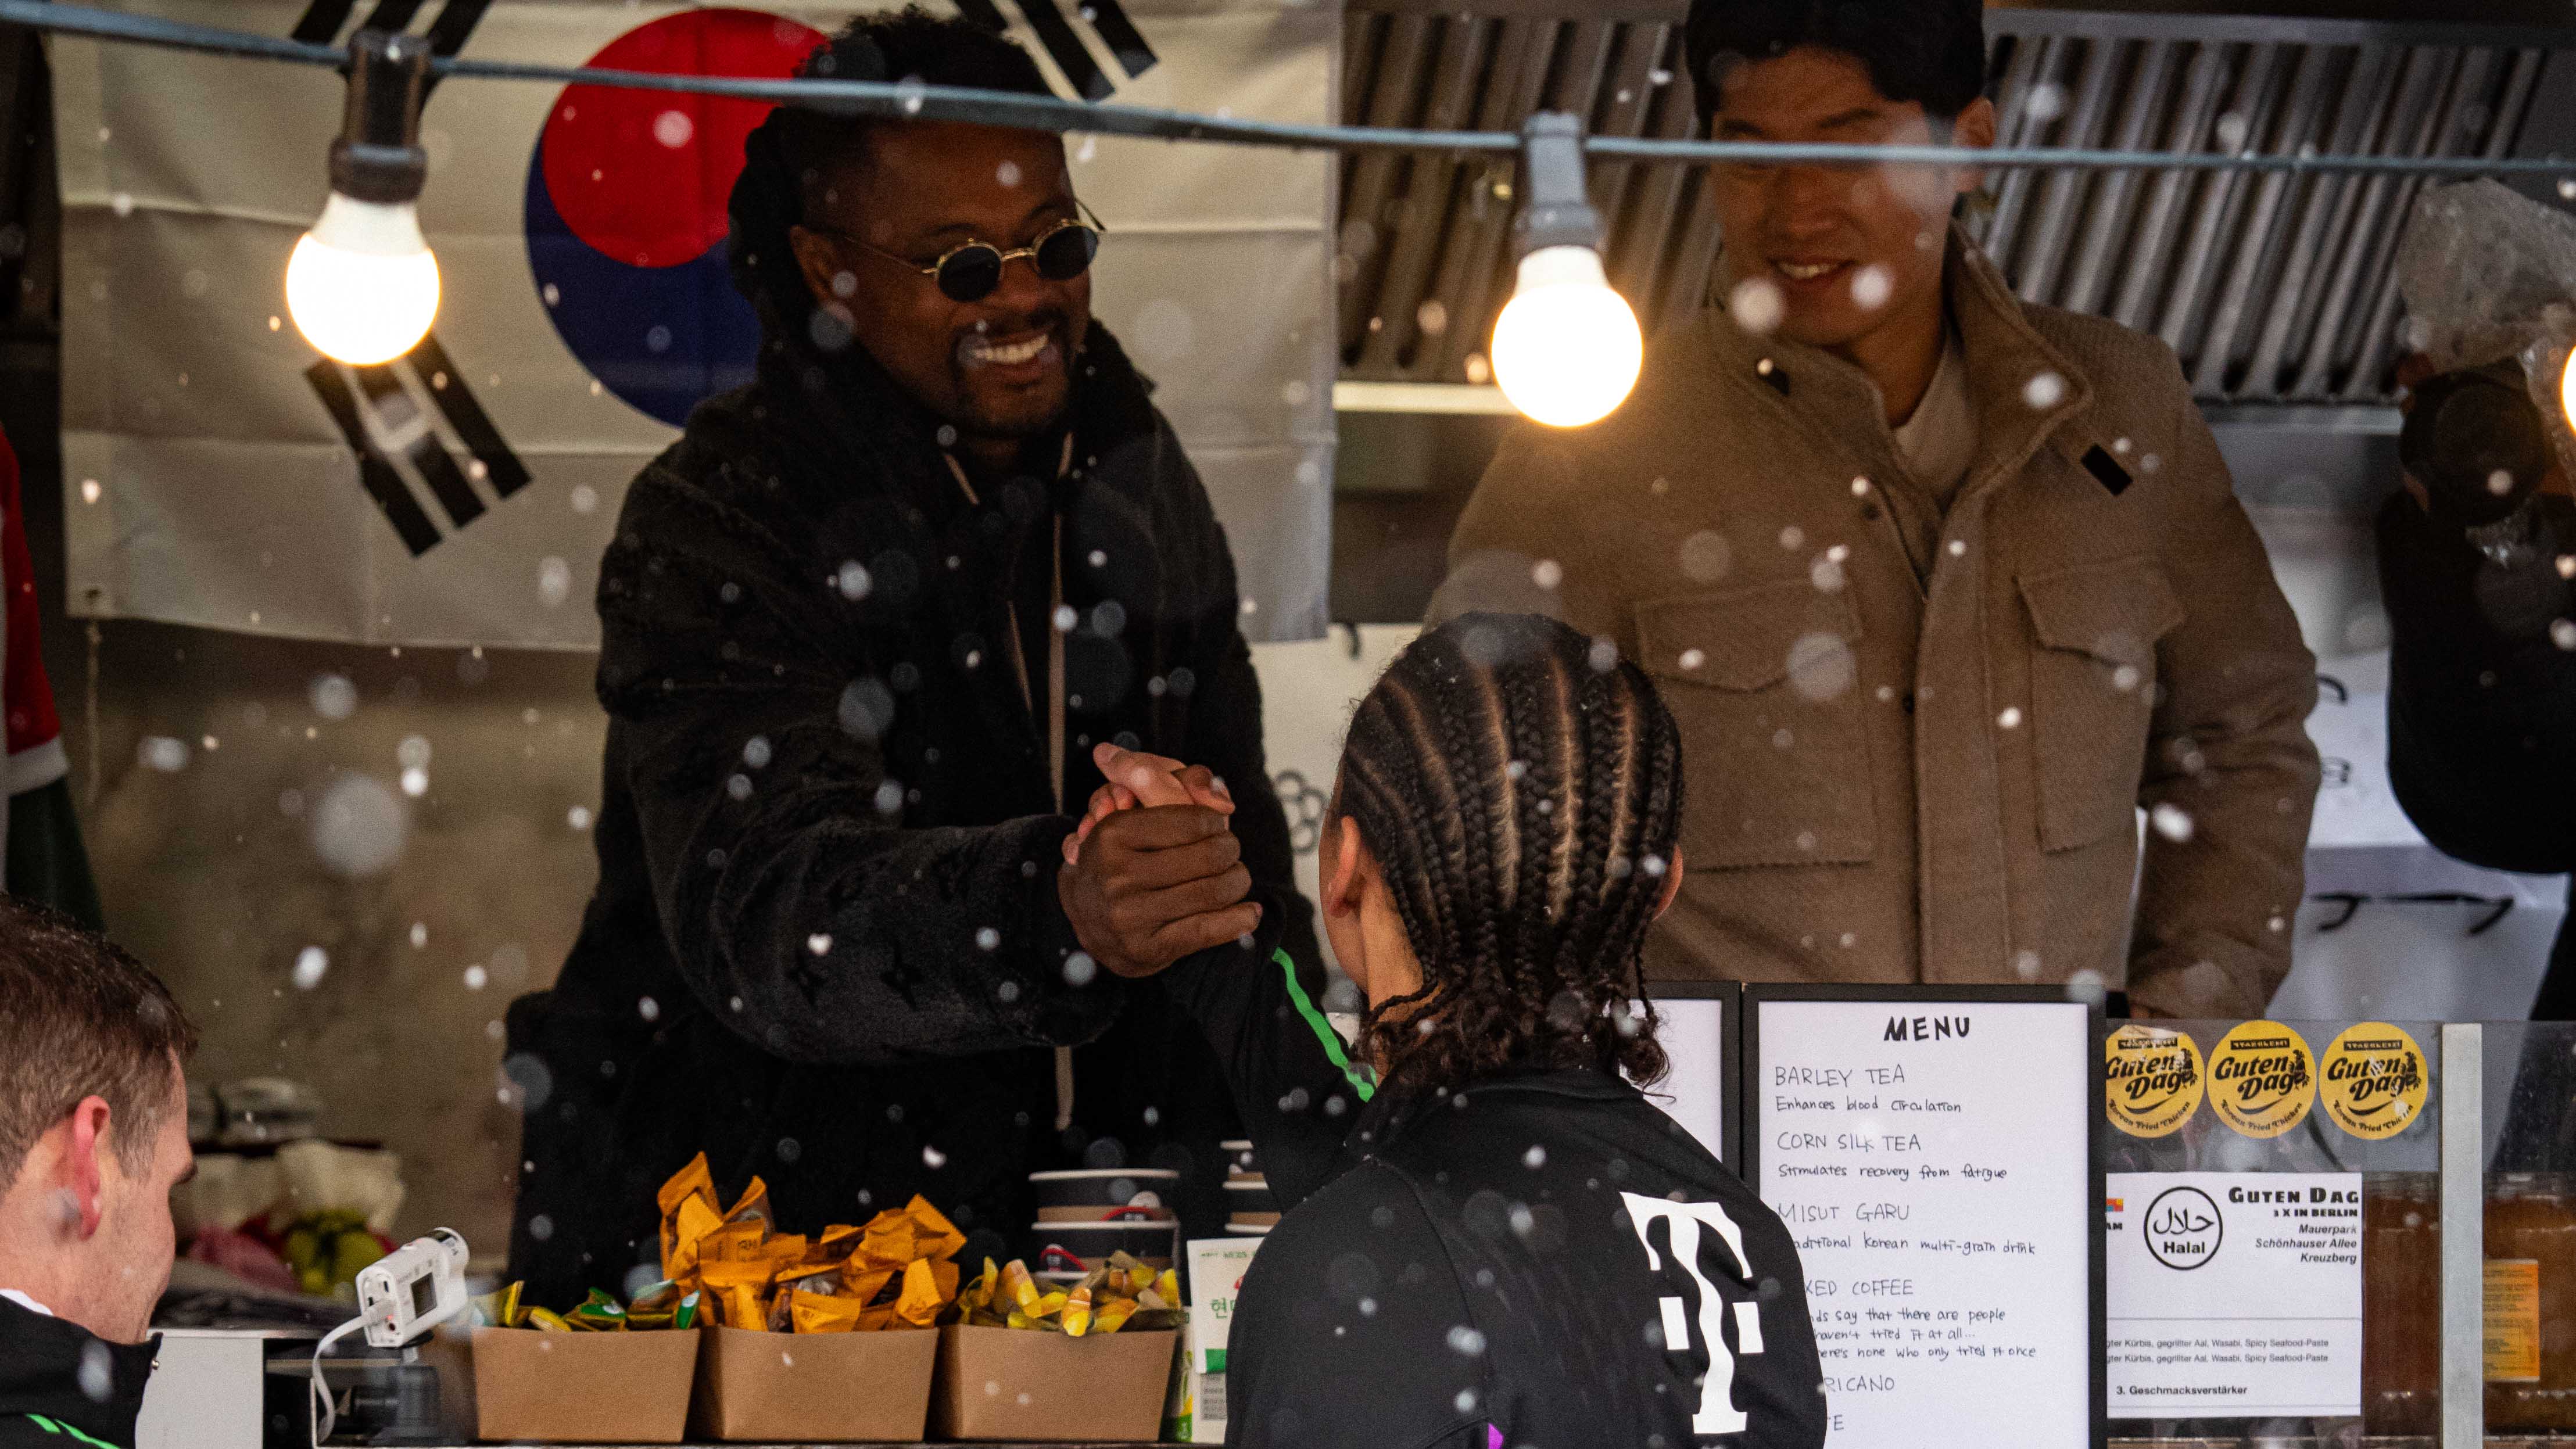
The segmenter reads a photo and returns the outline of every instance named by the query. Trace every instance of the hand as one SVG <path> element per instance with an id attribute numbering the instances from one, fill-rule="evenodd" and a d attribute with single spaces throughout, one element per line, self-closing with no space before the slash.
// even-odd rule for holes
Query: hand
<path id="1" fill-rule="evenodd" d="M 1200 804 L 1139 805 L 1105 814 L 1092 828 L 1059 875 L 1059 899 L 1085 951 L 1115 974 L 1132 977 L 1150 976 L 1183 957 L 1246 936 L 1260 923 L 1261 906 L 1246 899 L 1252 882 L 1224 813 Z"/>
<path id="2" fill-rule="evenodd" d="M 1170 758 L 1103 743 L 1094 748 L 1094 761 L 1108 781 L 1094 793 L 1082 822 L 1063 845 L 1067 864 L 1073 863 L 1082 844 L 1102 820 L 1117 812 L 1142 807 L 1196 804 L 1230 817 L 1235 807 L 1224 781 L 1204 766 L 1185 766 Z"/>

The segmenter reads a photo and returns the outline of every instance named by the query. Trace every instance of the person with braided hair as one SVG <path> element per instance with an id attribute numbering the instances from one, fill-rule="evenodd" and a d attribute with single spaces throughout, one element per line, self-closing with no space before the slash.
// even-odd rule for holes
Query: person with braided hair
<path id="1" fill-rule="evenodd" d="M 1264 1241 L 1241 1287 L 1227 1347 L 1227 1444 L 1495 1449 L 1505 1445 L 1815 1449 L 1827 1424 L 1820 1365 L 1796 1248 L 1780 1218 L 1641 1091 L 1666 1070 L 1642 976 L 1645 935 L 1683 878 L 1681 734 L 1645 672 L 1573 629 L 1534 615 L 1468 614 L 1425 634 L 1401 655 L 1355 711 L 1320 844 L 1323 915 L 1336 957 L 1366 998 L 1358 1050 L 1376 1077 L 1342 1150 L 1341 1173 L 1288 1211 Z M 1166 759 L 1111 753 L 1088 825 L 1135 805 L 1213 797 L 1217 781 Z M 1231 990 L 1217 1021 L 1265 1021 L 1239 999 L 1269 974 L 1193 963 L 1166 974 L 1193 1010 Z"/>

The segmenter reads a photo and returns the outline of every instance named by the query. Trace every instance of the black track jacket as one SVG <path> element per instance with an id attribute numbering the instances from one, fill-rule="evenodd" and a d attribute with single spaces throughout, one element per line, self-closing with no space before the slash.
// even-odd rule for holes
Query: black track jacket
<path id="1" fill-rule="evenodd" d="M 1827 1424 L 1818 1356 L 1794 1244 L 1781 1221 L 1679 1126 L 1624 1081 L 1589 1070 L 1523 1070 L 1486 1079 L 1455 1095 L 1401 1105 L 1384 1095 L 1365 1112 L 1351 1144 L 1365 1159 L 1287 1214 L 1261 1247 L 1244 1282 L 1229 1345 L 1229 1446 L 1372 1449 L 1690 1449 L 1816 1449 Z"/>

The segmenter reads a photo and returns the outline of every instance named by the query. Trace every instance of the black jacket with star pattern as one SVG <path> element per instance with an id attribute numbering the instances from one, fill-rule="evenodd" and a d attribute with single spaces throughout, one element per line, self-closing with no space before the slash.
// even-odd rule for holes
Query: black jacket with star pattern
<path id="1" fill-rule="evenodd" d="M 1283 1010 L 1275 947 L 1319 984 L 1310 910 L 1294 891 L 1289 835 L 1263 760 L 1260 703 L 1226 541 L 1195 472 L 1116 344 L 1096 323 L 1075 366 L 1072 476 L 1013 480 L 970 503 L 941 460 L 937 424 L 855 349 L 769 345 L 754 383 L 701 405 L 678 441 L 635 480 L 601 572 L 599 696 L 610 717 L 597 843 L 600 881 L 558 983 L 510 1009 L 508 1072 L 526 1094 L 523 1163 L 511 1258 L 533 1304 L 568 1304 L 654 1256 L 656 1186 L 703 1149 L 725 1194 L 763 1176 L 782 1230 L 812 1232 L 924 1195 L 989 1247 L 1018 1252 L 1033 1216 L 1027 1172 L 1086 1163 L 1183 1168 L 1182 1211 L 1192 1232 L 1221 1231 L 1222 1139 L 1242 1134 L 1227 1069 L 1270 1071 L 1265 1049 L 1239 1051 L 1247 1011 Z M 1266 919 L 1250 954 L 1229 946 L 1212 992 L 1225 1062 L 1174 994 L 1187 969 L 1137 982 L 1067 964 L 1078 947 L 1056 898 L 1060 845 L 1100 778 L 1088 755 L 1104 739 L 1210 766 L 1235 786 L 1237 831 Z M 1081 622 L 1068 641 L 1065 793 L 1053 792 L 1045 752 L 1043 632 L 1026 652 L 1038 704 L 1024 697 L 1010 602 L 1043 610 L 1048 508 L 1063 516 L 1065 599 Z M 1077 1044 L 1073 1129 L 1059 1134 L 1052 1047 Z M 1267 1031 L 1301 1079 L 1323 1080 L 1316 1040 Z M 1275 1093 L 1249 1115 L 1278 1117 Z"/>

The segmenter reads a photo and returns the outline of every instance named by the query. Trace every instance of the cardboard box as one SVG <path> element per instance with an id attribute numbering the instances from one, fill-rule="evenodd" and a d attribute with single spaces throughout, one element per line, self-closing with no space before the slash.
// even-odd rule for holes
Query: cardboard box
<path id="1" fill-rule="evenodd" d="M 478 1433 L 485 1440 L 567 1443 L 682 1443 L 701 1333 L 697 1330 L 556 1333 L 487 1327 L 474 1330 L 472 1342 Z"/>
<path id="2" fill-rule="evenodd" d="M 718 1327 L 703 1330 L 690 1423 L 693 1436 L 723 1440 L 913 1442 L 923 1438 L 939 1335 L 920 1329 L 818 1334 L 771 1333 Z"/>
<path id="3" fill-rule="evenodd" d="M 1179 1335 L 1175 1332 L 1123 1332 L 1074 1338 L 1050 1332 L 953 1325 L 939 1329 L 938 1382 L 933 1398 L 932 1430 L 939 1439 L 1152 1443 L 1158 1438 Z"/>

